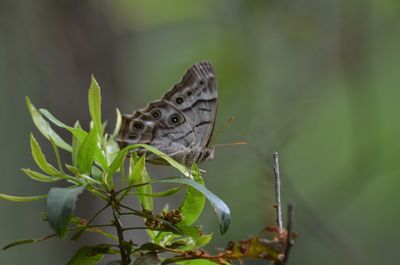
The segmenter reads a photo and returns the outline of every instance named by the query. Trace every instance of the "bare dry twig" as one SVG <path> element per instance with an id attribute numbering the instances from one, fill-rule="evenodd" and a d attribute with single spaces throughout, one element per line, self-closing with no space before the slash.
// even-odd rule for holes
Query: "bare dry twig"
<path id="1" fill-rule="evenodd" d="M 279 229 L 283 229 L 282 213 L 281 206 L 281 181 L 280 177 L 279 160 L 279 156 L 278 152 L 274 152 L 276 153 L 273 153 L 273 168 L 275 179 L 275 204 L 274 206 L 276 210 L 276 219 L 277 225 Z"/>

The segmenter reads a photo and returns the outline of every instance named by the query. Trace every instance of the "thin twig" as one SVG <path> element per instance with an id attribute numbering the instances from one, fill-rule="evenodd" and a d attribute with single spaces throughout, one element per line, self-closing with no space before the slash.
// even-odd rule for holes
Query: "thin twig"
<path id="1" fill-rule="evenodd" d="M 288 217 L 286 229 L 287 229 L 287 239 L 285 251 L 284 256 L 283 264 L 287 264 L 291 247 L 293 246 L 293 242 L 291 238 L 293 222 L 294 212 L 293 206 L 294 205 L 290 204 L 288 206 Z"/>
<path id="2" fill-rule="evenodd" d="M 90 225 L 98 215 L 99 215 L 110 206 L 110 203 L 108 203 L 102 208 L 89 220 L 87 222 L 84 226 L 81 227 L 81 230 L 74 234 L 71 238 L 74 239 L 78 239 L 80 236 L 85 230 L 85 229 L 90 227 Z"/>
<path id="3" fill-rule="evenodd" d="M 283 229 L 282 213 L 281 206 L 281 183 L 279 165 L 279 156 L 278 152 L 274 152 L 276 153 L 273 153 L 273 168 L 275 179 L 275 204 L 274 206 L 276 210 L 276 219 L 277 225 L 280 230 Z"/>

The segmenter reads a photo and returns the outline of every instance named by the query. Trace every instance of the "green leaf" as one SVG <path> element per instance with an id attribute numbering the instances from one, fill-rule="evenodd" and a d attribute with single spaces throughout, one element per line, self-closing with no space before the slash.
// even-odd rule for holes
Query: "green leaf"
<path id="1" fill-rule="evenodd" d="M 86 231 L 100 234 L 106 237 L 115 241 L 118 241 L 118 237 L 111 233 L 102 229 L 97 228 L 95 227 L 91 227 L 93 228 L 89 228 L 84 231 Z"/>
<path id="2" fill-rule="evenodd" d="M 121 127 L 122 120 L 122 116 L 118 108 L 117 107 L 116 112 L 117 115 L 115 128 L 112 135 L 112 138 L 115 138 L 118 134 Z"/>
<path id="3" fill-rule="evenodd" d="M 186 167 L 180 164 L 166 154 L 152 146 L 144 144 L 133 144 L 135 145 L 130 145 L 121 150 L 120 152 L 124 151 L 125 152 L 126 150 L 126 154 L 131 150 L 141 148 L 143 148 L 151 152 L 160 157 L 170 164 L 171 166 L 175 168 L 179 171 L 184 175 L 188 177 L 190 177 L 190 173 Z"/>
<path id="4" fill-rule="evenodd" d="M 128 181 L 128 185 L 132 185 L 140 183 L 144 183 L 140 181 L 142 173 L 145 167 L 145 155 L 138 159 L 136 157 L 136 152 L 135 155 L 131 157 L 130 162 L 129 172 Z"/>
<path id="5" fill-rule="evenodd" d="M 136 151 L 132 157 L 131 156 L 130 163 L 128 181 L 128 186 L 136 184 L 146 183 L 152 181 L 146 169 L 145 164 L 145 154 L 139 160 L 136 153 Z M 144 209 L 151 211 L 153 210 L 153 198 L 142 195 L 139 193 L 145 193 L 152 194 L 152 188 L 151 184 L 148 185 L 140 186 L 137 188 L 138 192 L 137 197 L 141 204 Z M 152 230 L 147 230 L 147 232 L 152 239 L 155 234 Z"/>
<path id="6" fill-rule="evenodd" d="M 151 181 L 151 179 L 146 169 L 145 164 L 145 155 L 143 155 L 135 164 L 133 158 L 131 158 L 130 162 L 129 185 L 136 184 L 147 183 Z M 151 194 L 152 194 L 152 187 L 150 183 L 149 185 L 145 185 L 137 187 L 138 193 L 139 191 L 138 198 L 143 208 L 147 210 L 152 211 L 153 209 L 153 200 L 151 197 L 140 195 L 140 193 Z"/>
<path id="7" fill-rule="evenodd" d="M 40 109 L 40 112 L 47 118 L 56 125 L 67 130 L 73 135 L 72 150 L 72 154 L 73 164 L 76 165 L 76 159 L 77 153 L 79 149 L 80 144 L 84 141 L 88 134 L 87 132 L 80 127 L 79 122 L 76 122 L 74 127 L 71 127 L 63 123 L 53 116 L 48 110 L 44 109 Z M 95 157 L 96 161 L 100 164 L 103 169 L 107 168 L 107 162 L 102 154 L 100 149 L 98 148 L 97 147 Z"/>
<path id="8" fill-rule="evenodd" d="M 66 169 L 72 173 L 72 174 L 77 175 L 80 173 L 79 169 L 75 167 L 68 164 L 65 164 L 65 167 L 68 168 Z"/>
<path id="9" fill-rule="evenodd" d="M 22 239 L 17 241 L 16 241 L 7 245 L 3 247 L 3 250 L 5 250 L 12 247 L 25 244 L 34 243 L 35 241 L 35 239 Z"/>
<path id="10" fill-rule="evenodd" d="M 104 255 L 109 253 L 112 246 L 113 245 L 105 244 L 98 244 L 100 245 L 92 246 L 85 246 L 79 249 L 67 264 L 68 265 L 92 265 L 96 264 L 103 259 Z"/>
<path id="11" fill-rule="evenodd" d="M 161 265 L 161 261 L 157 256 L 156 254 L 152 253 L 148 253 L 142 256 L 137 258 L 133 264 L 134 265 Z"/>
<path id="12" fill-rule="evenodd" d="M 130 148 L 128 147 L 119 151 L 117 155 L 112 162 L 107 171 L 106 178 L 104 182 L 106 183 L 108 187 L 112 187 L 111 186 L 113 182 L 112 180 L 113 176 L 118 169 L 122 166 L 125 159 Z"/>
<path id="13" fill-rule="evenodd" d="M 39 110 L 40 113 L 46 117 L 46 118 L 57 126 L 66 129 L 72 129 L 73 131 L 73 128 L 67 125 L 59 120 L 52 114 L 47 109 L 41 108 Z"/>
<path id="14" fill-rule="evenodd" d="M 154 147 L 149 145 L 143 144 L 136 144 L 131 146 L 134 148 L 136 148 L 140 147 L 144 148 L 149 151 L 160 157 L 166 161 L 173 167 L 175 168 L 188 178 L 190 175 L 190 174 L 187 168 L 176 161 L 170 157 L 166 154 Z"/>
<path id="15" fill-rule="evenodd" d="M 78 196 L 82 193 L 86 186 L 79 186 L 72 188 L 51 188 L 48 195 L 47 202 L 47 212 L 48 220 L 50 225 L 59 237 L 63 237 L 67 230 L 69 223 L 70 219 L 74 212 L 76 203 Z"/>
<path id="16" fill-rule="evenodd" d="M 56 234 L 50 234 L 52 235 L 45 236 L 41 238 L 34 239 L 32 238 L 28 239 L 24 239 L 18 240 L 7 245 L 3 247 L 3 250 L 5 250 L 15 246 L 32 243 L 35 243 L 43 241 L 49 239 L 56 236 L 54 235 Z"/>
<path id="17" fill-rule="evenodd" d="M 59 127 L 67 130 L 74 136 L 82 142 L 87 135 L 88 133 L 80 127 L 80 125 L 78 121 L 76 122 L 74 127 L 71 127 L 62 122 L 52 115 L 47 109 L 41 108 L 39 111 L 40 113 L 46 117 L 46 118 L 57 126 Z"/>
<path id="18" fill-rule="evenodd" d="M 92 176 L 91 177 L 96 180 L 99 181 L 103 180 L 102 179 L 103 173 L 98 167 L 94 166 L 93 168 L 92 166 L 92 173 L 91 171 Z"/>
<path id="19" fill-rule="evenodd" d="M 72 147 L 68 144 L 53 130 L 49 124 L 42 116 L 31 102 L 29 98 L 27 96 L 26 98 L 26 103 L 29 110 L 34 123 L 41 133 L 48 139 L 51 137 L 55 142 L 57 146 L 71 153 Z"/>
<path id="20" fill-rule="evenodd" d="M 48 176 L 32 170 L 28 169 L 22 169 L 23 172 L 28 176 L 34 180 L 42 182 L 55 182 L 60 180 L 64 178 Z"/>
<path id="21" fill-rule="evenodd" d="M 193 237 L 193 240 L 194 238 L 196 248 L 199 248 L 204 246 L 208 244 L 211 240 L 213 236 L 213 234 L 203 234 L 197 237 Z"/>
<path id="22" fill-rule="evenodd" d="M 179 239 L 174 242 L 175 244 L 178 243 L 182 242 L 182 246 L 178 247 L 179 250 L 189 251 L 197 249 L 202 247 L 208 244 L 212 238 L 212 234 L 206 234 L 202 235 L 194 236 L 183 238 L 184 239 Z"/>
<path id="23" fill-rule="evenodd" d="M 78 153 L 80 146 L 83 141 L 84 137 L 81 141 L 75 134 L 73 134 L 72 141 L 72 150 L 71 154 L 72 158 L 72 165 L 76 167 L 77 163 L 77 159 Z M 75 124 L 74 128 L 80 128 L 80 125 L 78 121 Z M 85 136 L 86 137 L 87 133 Z"/>
<path id="24" fill-rule="evenodd" d="M 94 127 L 86 137 L 80 147 L 78 151 L 77 160 L 77 166 L 80 171 L 84 173 L 89 174 L 93 164 L 95 157 L 96 149 L 98 149 L 97 142 L 98 136 Z"/>
<path id="25" fill-rule="evenodd" d="M 103 131 L 101 119 L 101 99 L 100 88 L 98 84 L 93 75 L 92 74 L 91 81 L 88 98 L 89 100 L 89 109 L 92 120 L 94 124 L 94 127 L 100 136 L 101 137 L 103 137 L 102 134 Z"/>
<path id="26" fill-rule="evenodd" d="M 61 161 L 58 149 L 56 144 L 54 140 L 50 137 L 50 139 L 49 139 L 51 143 L 54 153 L 56 157 L 57 165 L 58 163 L 58 168 L 61 173 L 64 173 L 63 170 Z"/>
<path id="27" fill-rule="evenodd" d="M 196 222 L 203 210 L 204 209 L 205 201 L 206 200 L 204 194 L 191 186 L 189 185 L 186 193 L 185 198 L 180 208 L 183 217 L 182 224 L 191 225 Z M 192 175 L 195 181 L 204 187 L 204 181 L 201 176 L 198 168 L 195 164 L 192 167 Z"/>
<path id="28" fill-rule="evenodd" d="M 47 197 L 47 194 L 37 196 L 23 197 L 19 196 L 15 196 L 3 194 L 0 193 L 0 199 L 2 199 L 15 202 L 27 202 L 44 199 Z"/>
<path id="29" fill-rule="evenodd" d="M 201 235 L 201 231 L 200 227 L 196 226 L 191 226 L 185 225 L 178 223 L 176 226 L 184 235 L 192 237 L 197 237 Z"/>
<path id="30" fill-rule="evenodd" d="M 111 138 L 106 141 L 107 158 L 109 162 L 108 164 L 112 164 L 111 163 L 115 158 L 119 152 L 120 150 L 120 148 L 117 142 L 112 138 Z"/>
<path id="31" fill-rule="evenodd" d="M 177 183 L 186 185 L 190 186 L 203 194 L 209 201 L 211 205 L 212 205 L 217 216 L 221 234 L 224 234 L 228 229 L 231 222 L 230 211 L 227 205 L 219 198 L 203 186 L 190 178 L 182 177 L 170 177 L 172 178 L 167 178 L 151 181 L 154 183 Z"/>
<path id="32" fill-rule="evenodd" d="M 34 137 L 33 134 L 30 134 L 30 142 L 32 155 L 36 163 L 41 170 L 47 174 L 50 175 L 54 176 L 60 174 L 60 172 L 47 162 L 47 161 L 38 143 Z"/>
<path id="33" fill-rule="evenodd" d="M 169 189 L 165 191 L 158 192 L 152 193 L 132 192 L 129 193 L 129 195 L 136 195 L 152 197 L 167 197 L 175 194 L 181 190 L 183 186 L 184 185 L 179 185 L 181 186 L 174 187 Z"/>

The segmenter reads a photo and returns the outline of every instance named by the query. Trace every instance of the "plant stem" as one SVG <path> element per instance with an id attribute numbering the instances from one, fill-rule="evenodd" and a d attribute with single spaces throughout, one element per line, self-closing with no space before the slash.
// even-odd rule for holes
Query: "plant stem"
<path id="1" fill-rule="evenodd" d="M 118 202 L 115 197 L 115 193 L 114 190 L 111 194 L 111 202 L 113 213 L 114 218 L 114 222 L 113 222 L 116 229 L 119 243 L 119 247 L 121 258 L 121 265 L 128 265 L 131 263 L 130 252 L 130 248 L 127 244 L 124 239 L 124 229 L 121 222 L 119 215 L 120 208 L 119 204 L 119 200 Z"/>

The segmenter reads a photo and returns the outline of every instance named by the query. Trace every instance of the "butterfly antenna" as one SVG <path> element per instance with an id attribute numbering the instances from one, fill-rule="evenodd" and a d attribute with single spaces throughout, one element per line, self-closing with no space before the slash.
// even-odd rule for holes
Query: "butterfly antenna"
<path id="1" fill-rule="evenodd" d="M 228 143 L 220 144 L 216 144 L 212 146 L 215 147 L 222 147 L 227 146 L 240 145 L 244 145 L 248 143 L 245 141 L 239 141 L 237 142 Z"/>
<path id="2" fill-rule="evenodd" d="M 231 116 L 224 124 L 222 127 L 217 130 L 214 134 L 214 136 L 211 142 L 211 143 L 214 142 L 214 141 L 218 135 L 224 131 L 235 119 L 235 117 Z"/>

